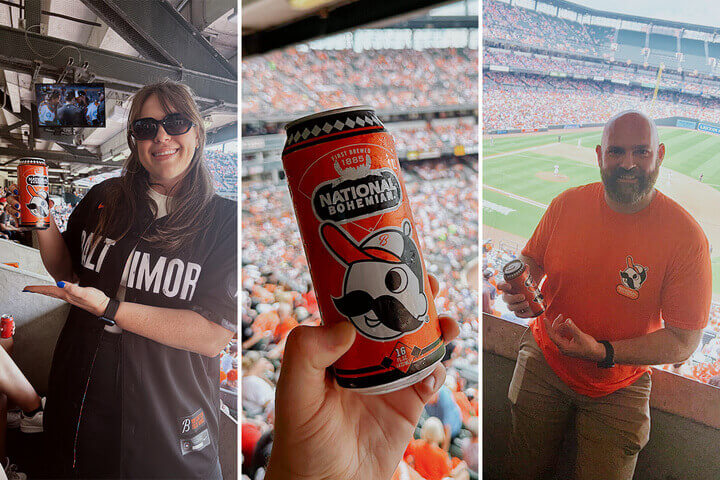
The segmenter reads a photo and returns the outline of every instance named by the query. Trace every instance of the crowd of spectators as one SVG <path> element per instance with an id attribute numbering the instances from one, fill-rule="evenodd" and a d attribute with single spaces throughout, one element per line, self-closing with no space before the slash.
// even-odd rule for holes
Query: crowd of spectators
<path id="1" fill-rule="evenodd" d="M 505 2 L 494 0 L 488 0 L 483 3 L 483 35 L 485 39 L 511 41 L 517 43 L 535 46 L 533 47 L 579 54 L 598 56 L 603 49 L 602 45 L 612 38 L 613 29 L 595 26 L 590 27 L 583 24 L 518 6 L 512 6 Z"/>
<path id="2" fill-rule="evenodd" d="M 699 347 L 689 360 L 681 364 L 659 365 L 655 367 L 668 371 L 705 383 L 720 387 L 720 303 L 713 301 L 711 307 L 708 324 Z M 497 284 L 502 281 L 502 266 L 511 260 L 516 258 L 522 246 L 510 241 L 497 241 L 487 238 L 483 238 L 483 312 L 517 322 L 525 323 L 529 320 L 519 318 L 509 311 L 500 298 L 503 294 L 497 288 Z"/>
<path id="3" fill-rule="evenodd" d="M 217 150 L 206 149 L 205 154 L 205 158 L 206 164 L 213 178 L 213 183 L 216 191 L 220 196 L 237 199 L 237 174 L 238 170 L 237 157 L 237 153 L 228 153 Z"/>
<path id="4" fill-rule="evenodd" d="M 652 85 L 656 84 L 658 68 L 639 66 L 630 66 L 618 63 L 580 60 L 556 56 L 515 51 L 498 48 L 484 48 L 483 53 L 483 66 L 502 66 L 545 74 L 583 75 L 589 78 L 595 77 L 624 82 L 637 82 Z M 668 88 L 679 89 L 687 93 L 714 95 L 720 96 L 720 81 L 705 77 L 701 77 L 688 73 L 682 75 L 665 71 L 662 75 L 660 81 L 660 88 Z"/>
<path id="5" fill-rule="evenodd" d="M 440 290 L 435 299 L 437 311 L 453 316 L 460 324 L 460 335 L 447 350 L 453 351 L 446 358 L 448 379 L 438 396 L 431 401 L 422 419 L 414 440 L 409 445 L 396 477 L 411 468 L 428 480 L 440 480 L 445 475 L 460 479 L 467 468 L 477 473 L 478 409 L 477 379 L 478 371 L 478 341 L 477 292 L 471 289 L 463 277 L 463 270 L 472 259 L 477 258 L 478 210 L 477 171 L 460 159 L 403 163 L 403 174 L 427 268 L 440 281 Z M 291 329 L 300 324 L 319 325 L 320 316 L 290 198 L 285 184 L 252 183 L 244 185 L 242 225 L 243 242 L 242 297 L 242 344 L 243 352 L 242 389 L 243 475 L 252 480 L 263 478 L 272 443 L 274 415 L 274 390 L 282 363 L 285 341 Z M 437 421 L 444 425 L 438 432 Z"/>
<path id="6" fill-rule="evenodd" d="M 483 39 L 492 44 L 512 47 L 516 45 L 553 54 L 570 54 L 596 58 L 602 60 L 654 65 L 655 69 L 663 63 L 668 69 L 705 74 L 718 74 L 717 58 L 709 56 L 714 54 L 717 40 L 709 34 L 686 28 L 682 23 L 672 27 L 656 27 L 651 20 L 646 23 L 636 22 L 635 26 L 624 24 L 615 18 L 613 22 L 615 26 L 592 25 L 584 22 L 588 19 L 599 18 L 595 16 L 587 16 L 580 12 L 575 15 L 564 9 L 563 13 L 544 3 L 535 3 L 535 9 L 528 6 L 511 5 L 507 0 L 489 0 L 483 3 Z M 711 48 L 702 44 L 706 40 Z M 609 13 L 608 18 L 615 17 Z"/>
<path id="7" fill-rule="evenodd" d="M 320 111 L 350 105 L 367 104 L 379 111 L 472 104 L 478 102 L 478 49 L 460 48 L 414 50 L 410 49 L 390 50 L 368 50 L 361 52 L 350 50 L 315 50 L 299 51 L 294 47 L 243 61 L 243 84 L 242 107 L 243 115 L 255 118 Z"/>
<path id="8" fill-rule="evenodd" d="M 485 72 L 483 84 L 483 126 L 487 130 L 519 128 L 524 129 L 540 128 L 560 124 L 602 123 L 616 112 L 631 109 L 639 109 L 646 112 L 653 118 L 681 116 L 716 122 L 720 108 L 720 100 L 679 93 L 659 92 L 656 100 L 652 102 L 652 90 L 611 83 L 512 73 Z"/>

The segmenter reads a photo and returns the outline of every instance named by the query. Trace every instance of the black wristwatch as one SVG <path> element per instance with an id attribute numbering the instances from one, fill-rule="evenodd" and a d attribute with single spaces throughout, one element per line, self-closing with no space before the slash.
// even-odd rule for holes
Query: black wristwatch
<path id="1" fill-rule="evenodd" d="M 598 368 L 611 368 L 615 365 L 614 360 L 614 349 L 612 345 L 609 341 L 601 340 L 597 342 L 605 345 L 606 354 L 605 359 L 597 363 Z"/>
<path id="2" fill-rule="evenodd" d="M 104 313 L 98 318 L 102 321 L 109 326 L 116 326 L 115 318 L 120 302 L 115 299 L 110 299 L 108 303 Z"/>

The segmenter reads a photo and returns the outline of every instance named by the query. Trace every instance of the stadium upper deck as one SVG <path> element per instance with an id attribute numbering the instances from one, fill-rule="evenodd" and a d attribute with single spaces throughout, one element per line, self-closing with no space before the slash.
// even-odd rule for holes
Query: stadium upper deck
<path id="1" fill-rule="evenodd" d="M 350 50 L 315 50 L 301 51 L 290 49 L 243 61 L 243 119 L 263 119 L 282 116 L 295 118 L 303 114 L 353 104 L 369 104 L 380 112 L 456 106 L 465 108 L 477 105 L 478 79 L 478 50 L 469 48 L 410 50 L 366 50 L 360 53 Z"/>
<path id="2" fill-rule="evenodd" d="M 528 3 L 534 5 L 536 9 L 521 7 L 498 0 L 486 0 L 484 4 L 483 22 L 485 42 L 494 42 L 507 45 L 523 45 L 544 50 L 621 63 L 659 67 L 663 63 L 667 69 L 694 74 L 715 76 L 720 74 L 720 45 L 714 28 L 589 9 L 566 1 L 550 0 Z"/>

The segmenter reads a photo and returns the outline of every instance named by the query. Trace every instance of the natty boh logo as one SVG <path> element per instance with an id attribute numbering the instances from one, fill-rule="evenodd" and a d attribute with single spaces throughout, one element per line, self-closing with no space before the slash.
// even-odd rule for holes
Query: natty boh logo
<path id="1" fill-rule="evenodd" d="M 419 250 L 412 237 L 412 226 L 406 218 L 400 228 L 390 227 L 378 230 L 357 243 L 340 228 L 329 222 L 321 224 L 320 234 L 325 246 L 346 269 L 344 276 L 342 296 L 333 300 L 336 309 L 353 323 L 362 336 L 378 341 L 388 341 L 420 329 L 427 320 L 428 300 L 424 290 L 424 279 Z"/>
<path id="2" fill-rule="evenodd" d="M 626 268 L 620 272 L 621 284 L 617 285 L 616 289 L 619 294 L 634 300 L 639 298 L 639 290 L 646 280 L 649 267 L 643 266 L 637 263 L 634 263 L 632 256 L 628 255 L 626 258 Z"/>

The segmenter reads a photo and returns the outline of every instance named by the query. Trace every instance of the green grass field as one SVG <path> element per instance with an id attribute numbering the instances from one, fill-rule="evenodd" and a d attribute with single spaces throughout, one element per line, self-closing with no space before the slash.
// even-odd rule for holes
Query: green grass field
<path id="1" fill-rule="evenodd" d="M 532 135 L 512 137 L 495 137 L 491 143 L 490 138 L 484 138 L 482 167 L 483 177 L 483 224 L 526 238 L 530 236 L 545 210 L 525 201 L 509 197 L 486 187 L 487 186 L 524 197 L 535 202 L 547 205 L 556 196 L 563 191 L 574 186 L 600 181 L 599 169 L 596 164 L 582 163 L 567 153 L 572 151 L 567 148 L 564 155 L 543 153 L 544 149 L 531 149 L 557 143 L 558 134 L 562 135 L 562 143 L 575 148 L 580 138 L 582 147 L 593 149 L 600 142 L 601 130 L 569 133 L 557 132 L 545 135 Z M 696 179 L 703 173 L 703 183 L 720 191 L 720 137 L 695 131 L 660 127 L 660 141 L 666 145 L 667 152 L 663 167 Z M 536 177 L 538 172 L 553 172 L 555 164 L 559 166 L 559 173 L 568 177 L 567 182 L 552 182 Z M 720 295 L 720 255 L 713 258 L 713 291 Z M 717 245 L 714 252 L 720 254 L 720 249 Z M 589 152 L 583 151 L 586 158 Z"/>

